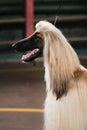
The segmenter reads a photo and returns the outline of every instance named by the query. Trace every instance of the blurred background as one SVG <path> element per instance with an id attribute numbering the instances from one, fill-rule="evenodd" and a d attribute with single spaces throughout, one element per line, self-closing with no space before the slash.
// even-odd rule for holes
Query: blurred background
<path id="1" fill-rule="evenodd" d="M 39 112 L 44 108 L 45 90 L 44 73 L 43 62 L 42 58 L 37 59 L 36 67 L 31 64 L 23 64 L 20 59 L 22 55 L 21 53 L 16 53 L 11 47 L 13 43 L 32 34 L 34 30 L 34 26 L 38 21 L 43 20 L 47 20 L 54 24 L 56 16 L 58 16 L 55 26 L 59 28 L 67 38 L 71 45 L 75 50 L 79 57 L 81 62 L 84 66 L 87 66 L 87 0 L 0 0 L 0 130 L 38 130 L 43 128 L 43 112 Z M 35 110 L 35 112 L 31 112 L 30 108 Z M 37 109 L 41 109 L 38 111 L 37 113 Z M 16 110 L 13 109 L 16 108 Z"/>
<path id="2" fill-rule="evenodd" d="M 56 23 L 56 27 L 58 27 L 63 33 L 66 36 L 70 43 L 75 49 L 79 56 L 81 60 L 86 60 L 87 50 L 87 1 L 85 0 L 4 0 L 0 0 L 0 60 L 11 60 L 20 59 L 21 55 L 22 54 L 18 54 L 14 53 L 11 47 L 12 43 L 13 43 L 18 40 L 30 35 L 33 31 L 34 30 L 34 26 L 38 21 L 43 20 L 47 20 L 53 23 L 54 23 L 56 15 L 57 17 L 58 15 L 58 19 Z"/>

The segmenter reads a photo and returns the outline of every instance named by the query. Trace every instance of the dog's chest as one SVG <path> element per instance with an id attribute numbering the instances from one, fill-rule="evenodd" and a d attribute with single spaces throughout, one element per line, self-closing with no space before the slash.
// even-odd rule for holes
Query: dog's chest
<path id="1" fill-rule="evenodd" d="M 76 92 L 75 91 L 73 95 L 72 91 L 71 93 L 67 95 L 67 97 L 56 100 L 56 98 L 52 95 L 51 91 L 47 96 L 45 103 L 45 109 L 44 113 L 45 123 L 45 130 L 85 130 L 85 128 L 87 129 L 85 125 L 85 124 L 82 111 L 81 112 L 80 105 L 78 100 L 78 96 Z"/>

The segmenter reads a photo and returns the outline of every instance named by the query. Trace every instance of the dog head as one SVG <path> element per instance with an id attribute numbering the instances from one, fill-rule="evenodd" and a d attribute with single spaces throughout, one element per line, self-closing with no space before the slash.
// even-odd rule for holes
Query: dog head
<path id="1" fill-rule="evenodd" d="M 33 61 L 35 59 L 41 56 L 42 56 L 43 52 L 43 50 L 44 44 L 46 40 L 45 39 L 46 35 L 47 35 L 54 30 L 57 30 L 52 24 L 46 21 L 41 21 L 37 23 L 35 27 L 36 29 L 34 33 L 30 36 L 21 40 L 20 40 L 12 45 L 12 46 L 14 49 L 15 50 L 18 52 L 22 52 L 26 53 L 22 56 L 21 60 L 22 58 L 22 61 L 27 62 Z"/>
<path id="2" fill-rule="evenodd" d="M 32 34 L 32 35 L 28 37 L 21 40 L 20 40 L 12 45 L 12 46 L 14 49 L 15 50 L 18 52 L 23 52 L 24 54 L 21 59 L 23 60 L 21 61 L 28 62 L 33 61 L 35 59 L 39 57 L 43 54 L 43 36 L 40 32 L 36 31 Z"/>
<path id="3" fill-rule="evenodd" d="M 33 61 L 35 59 L 41 56 L 42 56 L 43 52 L 43 50 L 44 44 L 46 40 L 45 39 L 46 35 L 47 35 L 54 30 L 57 30 L 52 24 L 46 21 L 41 21 L 37 23 L 35 27 L 36 29 L 34 33 L 30 36 L 21 40 L 20 40 L 12 45 L 12 46 L 14 49 L 15 50 L 18 52 L 22 52 L 26 53 L 22 56 L 21 60 L 22 58 L 22 61 L 27 62 Z"/>

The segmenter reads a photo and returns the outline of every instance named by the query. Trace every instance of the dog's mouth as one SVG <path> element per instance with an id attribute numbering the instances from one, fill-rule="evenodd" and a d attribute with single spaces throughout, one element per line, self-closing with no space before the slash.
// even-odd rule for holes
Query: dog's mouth
<path id="1" fill-rule="evenodd" d="M 32 61 L 37 58 L 38 58 L 40 54 L 40 50 L 41 49 L 37 48 L 26 52 L 21 58 L 22 61 L 27 62 Z"/>
<path id="2" fill-rule="evenodd" d="M 13 44 L 12 46 L 14 49 L 15 50 L 18 52 L 20 52 L 24 53 L 22 57 L 21 56 L 21 60 L 25 62 L 29 62 L 33 61 L 37 58 L 41 56 L 42 56 L 43 52 L 43 38 L 41 34 L 37 32 L 36 32 L 27 38 L 25 38 Z"/>

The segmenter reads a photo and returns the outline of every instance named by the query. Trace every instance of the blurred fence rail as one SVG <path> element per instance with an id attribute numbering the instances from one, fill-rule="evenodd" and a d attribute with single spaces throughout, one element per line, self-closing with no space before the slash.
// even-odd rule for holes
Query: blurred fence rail
<path id="1" fill-rule="evenodd" d="M 63 33 L 67 38 L 78 54 L 80 58 L 86 62 L 87 58 L 87 0 L 45 0 L 44 1 L 40 0 L 34 0 L 34 26 L 38 21 L 43 20 L 47 20 L 53 23 L 54 23 L 56 14 L 58 17 L 58 19 L 56 23 L 56 27 L 58 27 Z M 7 1 L 0 0 L 0 59 L 19 59 L 21 55 L 22 54 L 15 54 L 12 49 L 11 46 L 12 43 L 20 39 L 25 37 L 26 32 L 25 28 L 26 20 L 26 16 L 25 11 L 26 7 L 25 0 L 14 0 L 16 1 L 9 0 L 5 0 Z"/>

